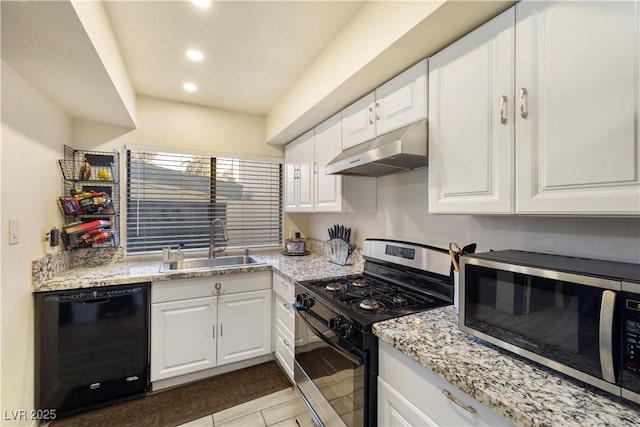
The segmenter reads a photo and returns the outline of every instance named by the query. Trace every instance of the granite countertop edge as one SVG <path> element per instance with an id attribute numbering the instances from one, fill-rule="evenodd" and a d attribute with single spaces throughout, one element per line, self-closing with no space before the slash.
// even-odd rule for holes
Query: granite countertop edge
<path id="1" fill-rule="evenodd" d="M 328 257 L 320 254 L 313 254 L 302 257 L 292 257 L 283 255 L 279 250 L 270 252 L 252 253 L 252 257 L 256 258 L 261 264 L 248 266 L 233 266 L 199 270 L 188 270 L 177 272 L 159 272 L 163 263 L 159 261 L 127 261 L 97 266 L 81 266 L 71 268 L 60 273 L 49 279 L 38 280 L 34 279 L 32 285 L 32 292 L 48 292 L 105 286 L 122 285 L 143 282 L 153 282 L 182 279 L 217 276 L 266 271 L 274 271 L 290 281 L 315 279 L 319 278 L 349 274 L 358 274 L 362 272 L 363 264 L 362 259 L 356 259 L 353 264 L 343 266 L 331 263 Z"/>
<path id="2" fill-rule="evenodd" d="M 519 426 L 604 426 L 640 426 L 640 406 L 611 395 L 494 346 L 459 330 L 457 324 L 458 316 L 451 305 L 374 324 L 374 333 L 378 338 L 435 373 L 479 402 Z"/>

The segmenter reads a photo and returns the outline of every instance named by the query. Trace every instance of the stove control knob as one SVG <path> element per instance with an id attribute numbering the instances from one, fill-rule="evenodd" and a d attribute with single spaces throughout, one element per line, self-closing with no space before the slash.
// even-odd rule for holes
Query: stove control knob
<path id="1" fill-rule="evenodd" d="M 344 320 L 340 317 L 336 317 L 329 319 L 328 325 L 331 329 L 335 331 L 339 331 L 339 328 L 344 324 Z"/>
<path id="2" fill-rule="evenodd" d="M 309 295 L 305 294 L 298 294 L 296 297 L 296 303 L 300 304 L 303 308 L 309 308 L 313 306 L 314 304 L 314 300 Z"/>
<path id="3" fill-rule="evenodd" d="M 346 323 L 345 323 L 340 326 L 338 331 L 341 337 L 344 338 L 350 338 L 352 334 L 352 328 L 350 324 Z"/>

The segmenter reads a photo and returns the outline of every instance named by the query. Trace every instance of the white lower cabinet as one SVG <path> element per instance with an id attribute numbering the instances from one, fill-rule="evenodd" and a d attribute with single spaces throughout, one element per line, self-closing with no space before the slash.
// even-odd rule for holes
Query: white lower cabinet
<path id="1" fill-rule="evenodd" d="M 157 282 L 152 283 L 151 301 L 151 382 L 158 381 L 268 354 L 272 352 L 272 313 L 271 272 L 260 272 Z"/>
<path id="2" fill-rule="evenodd" d="M 217 310 L 217 296 L 156 303 L 152 305 L 151 314 L 152 318 L 151 339 L 151 381 L 168 378 L 216 366 L 216 340 L 212 338 L 216 328 Z"/>
<path id="3" fill-rule="evenodd" d="M 379 344 L 378 411 L 378 424 L 388 426 L 513 426 L 512 423 L 452 385 L 433 372 L 384 342 Z"/>
<path id="4" fill-rule="evenodd" d="M 294 382 L 293 374 L 295 347 L 296 344 L 300 345 L 304 340 L 302 333 L 305 329 L 296 325 L 298 321 L 296 316 L 293 304 L 295 295 L 293 282 L 274 272 L 272 277 L 274 296 L 274 351 L 276 359 L 279 363 L 292 382 Z"/>
<path id="5" fill-rule="evenodd" d="M 223 365 L 271 353 L 271 290 L 262 290 L 260 291 L 248 292 L 219 296 L 218 301 L 218 326 L 217 365 Z"/>
<path id="6" fill-rule="evenodd" d="M 378 376 L 378 425 L 385 426 L 402 426 L 406 427 L 417 426 L 435 426 L 437 425 L 397 391 Z"/>

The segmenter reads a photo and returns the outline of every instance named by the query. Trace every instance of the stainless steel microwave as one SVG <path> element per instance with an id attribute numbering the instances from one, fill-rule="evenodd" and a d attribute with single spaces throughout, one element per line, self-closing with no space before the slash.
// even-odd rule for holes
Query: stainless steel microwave
<path id="1" fill-rule="evenodd" d="M 460 260 L 460 279 L 459 328 L 488 342 L 626 399 L 640 403 L 640 264 L 614 262 L 510 250 L 464 256 Z"/>

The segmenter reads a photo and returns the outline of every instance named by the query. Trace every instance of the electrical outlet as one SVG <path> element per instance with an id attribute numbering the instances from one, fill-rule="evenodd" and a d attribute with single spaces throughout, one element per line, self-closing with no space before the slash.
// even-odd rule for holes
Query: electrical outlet
<path id="1" fill-rule="evenodd" d="M 9 222 L 9 245 L 14 245 L 19 243 L 19 239 L 20 235 L 19 230 L 19 221 L 16 219 L 11 219 Z"/>

